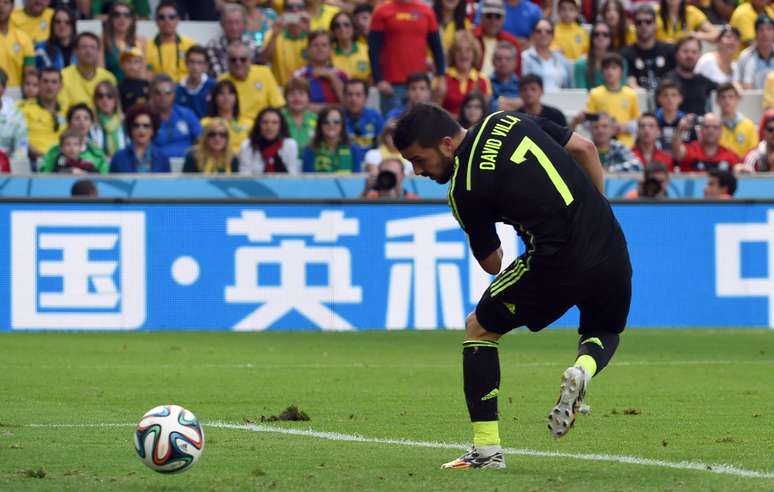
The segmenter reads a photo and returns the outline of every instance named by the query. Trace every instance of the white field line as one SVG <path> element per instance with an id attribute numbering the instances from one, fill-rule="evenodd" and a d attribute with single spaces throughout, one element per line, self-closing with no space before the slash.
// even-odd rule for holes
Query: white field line
<path id="1" fill-rule="evenodd" d="M 0 365 L 0 370 L 100 370 L 115 369 L 138 370 L 147 369 L 151 370 L 184 368 L 189 370 L 206 369 L 371 369 L 395 369 L 395 365 L 385 364 L 355 363 L 343 364 L 261 364 L 247 363 L 225 364 L 162 364 L 158 365 L 132 364 L 80 365 L 32 365 Z M 649 366 L 653 367 L 666 366 L 759 365 L 774 365 L 774 359 L 759 360 L 648 360 L 611 362 L 610 367 Z M 502 363 L 507 367 L 519 368 L 540 367 L 566 367 L 568 361 L 511 363 L 507 362 Z M 444 364 L 412 364 L 411 368 L 438 368 L 459 367 L 459 362 Z"/>
<path id="2" fill-rule="evenodd" d="M 737 467 L 732 465 L 682 461 L 676 462 L 622 455 L 572 453 L 549 451 L 542 451 L 525 448 L 504 448 L 505 454 L 546 458 L 562 458 L 586 461 L 598 461 L 695 471 L 749 478 L 774 479 L 774 472 L 751 470 Z M 301 429 L 285 428 L 260 424 L 235 424 L 217 421 L 204 423 L 205 427 L 300 436 L 340 442 L 354 442 L 393 445 L 412 447 L 460 450 L 467 449 L 467 445 L 462 444 L 401 439 L 375 438 L 352 434 L 316 431 L 311 429 Z M 133 427 L 135 424 L 109 423 L 95 424 L 29 424 L 25 427 L 46 428 Z"/>

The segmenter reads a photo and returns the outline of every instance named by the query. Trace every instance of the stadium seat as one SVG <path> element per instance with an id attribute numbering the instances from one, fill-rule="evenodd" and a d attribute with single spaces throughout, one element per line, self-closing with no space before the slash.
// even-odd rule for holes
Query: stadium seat
<path id="1" fill-rule="evenodd" d="M 564 89 L 559 91 L 545 92 L 541 100 L 543 104 L 555 107 L 561 110 L 569 120 L 586 107 L 588 97 L 588 93 L 586 89 Z M 637 91 L 637 97 L 641 112 L 647 109 L 647 93 L 644 91 Z"/>

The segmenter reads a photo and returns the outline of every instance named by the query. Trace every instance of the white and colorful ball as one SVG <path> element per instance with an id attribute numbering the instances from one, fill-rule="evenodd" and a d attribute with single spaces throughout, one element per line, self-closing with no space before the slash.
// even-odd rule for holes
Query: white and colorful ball
<path id="1" fill-rule="evenodd" d="M 137 427 L 134 436 L 135 449 L 143 463 L 155 471 L 162 473 L 177 473 L 189 469 L 201 456 L 204 446 L 204 435 L 202 427 L 193 413 L 178 405 L 162 405 L 154 408 L 145 413 Z"/>

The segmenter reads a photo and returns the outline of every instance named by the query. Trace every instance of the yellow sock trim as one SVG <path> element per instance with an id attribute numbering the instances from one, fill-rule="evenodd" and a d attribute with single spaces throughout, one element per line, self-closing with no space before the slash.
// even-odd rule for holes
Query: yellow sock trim
<path id="1" fill-rule="evenodd" d="M 477 447 L 483 447 L 493 445 L 499 445 L 500 443 L 498 421 L 482 421 L 478 422 L 472 422 L 474 435 L 473 444 Z"/>
<path id="2" fill-rule="evenodd" d="M 577 359 L 574 365 L 579 366 L 584 368 L 590 376 L 594 376 L 597 369 L 597 365 L 595 359 L 589 355 L 580 355 Z"/>

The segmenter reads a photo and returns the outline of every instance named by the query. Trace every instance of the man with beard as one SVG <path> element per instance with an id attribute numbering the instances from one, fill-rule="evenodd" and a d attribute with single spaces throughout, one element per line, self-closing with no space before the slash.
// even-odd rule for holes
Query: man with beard
<path id="1" fill-rule="evenodd" d="M 621 49 L 620 53 L 627 61 L 629 73 L 629 86 L 635 89 L 642 88 L 648 91 L 654 91 L 662 77 L 671 70 L 675 68 L 675 58 L 673 45 L 656 41 L 656 12 L 651 4 L 640 4 L 635 8 L 634 21 L 636 32 L 636 42 Z"/>

